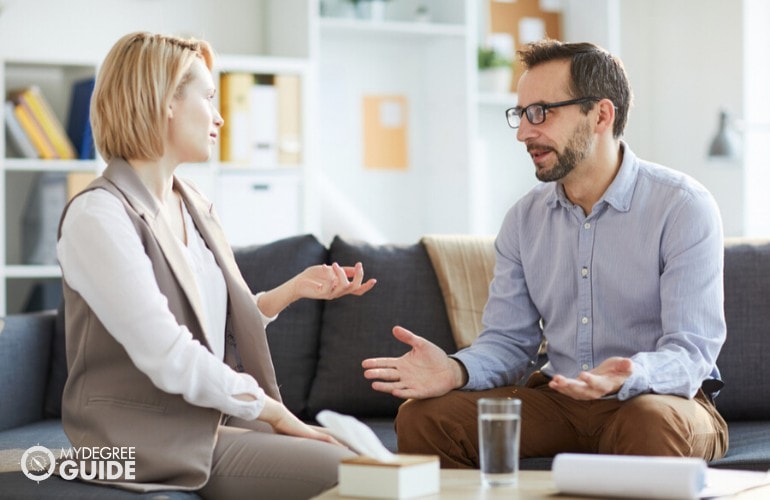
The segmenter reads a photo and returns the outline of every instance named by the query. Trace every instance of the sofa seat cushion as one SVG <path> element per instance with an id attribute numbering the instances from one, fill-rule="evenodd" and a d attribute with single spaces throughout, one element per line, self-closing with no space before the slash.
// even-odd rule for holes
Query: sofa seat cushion
<path id="1" fill-rule="evenodd" d="M 268 341 L 283 401 L 290 410 L 301 418 L 307 417 L 307 399 L 316 369 L 323 301 L 301 300 L 289 306 L 267 327 Z M 328 250 L 312 235 L 302 235 L 276 241 L 265 245 L 236 249 L 235 258 L 243 277 L 253 293 L 269 290 L 283 283 L 308 267 L 325 263 Z"/>
<path id="2" fill-rule="evenodd" d="M 727 239 L 725 247 L 724 276 L 725 300 L 725 315 L 727 330 L 726 340 L 717 362 L 725 386 L 716 399 L 717 408 L 726 420 L 770 420 L 770 385 L 765 375 L 770 359 L 770 240 L 755 240 Z"/>
<path id="3" fill-rule="evenodd" d="M 330 245 L 329 262 L 336 262 L 343 266 L 363 262 L 366 278 L 377 278 L 378 284 L 363 297 L 348 296 L 326 303 L 323 312 L 318 368 L 309 399 L 309 409 L 312 416 L 325 408 L 360 417 L 394 417 L 402 400 L 373 390 L 370 382 L 363 377 L 361 362 L 368 357 L 398 357 L 410 349 L 392 336 L 392 326 L 400 325 L 435 343 L 448 352 L 456 350 L 441 292 L 433 269 L 424 247 L 420 243 L 409 245 L 373 245 L 345 240 L 337 236 Z"/>
<path id="4" fill-rule="evenodd" d="M 729 447 L 725 457 L 711 462 L 710 467 L 764 471 L 770 470 L 770 420 L 763 421 L 733 421 L 728 423 L 729 435 Z"/>
<path id="5" fill-rule="evenodd" d="M 19 471 L 13 472 L 0 472 L 0 482 L 3 498 L 18 500 L 54 500 L 58 499 L 81 500 L 198 500 L 202 498 L 194 492 L 180 491 L 159 491 L 140 493 L 125 490 L 113 487 L 91 484 L 75 480 L 68 481 L 54 475 L 36 484 Z"/>
<path id="6" fill-rule="evenodd" d="M 25 499 L 57 499 L 61 498 L 76 499 L 149 499 L 184 500 L 200 499 L 194 492 L 168 491 L 145 493 L 137 493 L 111 487 L 89 484 L 79 481 L 68 481 L 54 475 L 38 483 L 33 482 L 22 473 L 20 463 L 23 453 L 29 448 L 36 445 L 44 446 L 52 451 L 58 460 L 61 449 L 67 449 L 71 447 L 59 419 L 47 419 L 17 428 L 0 432 L 0 489 L 2 498 Z"/>

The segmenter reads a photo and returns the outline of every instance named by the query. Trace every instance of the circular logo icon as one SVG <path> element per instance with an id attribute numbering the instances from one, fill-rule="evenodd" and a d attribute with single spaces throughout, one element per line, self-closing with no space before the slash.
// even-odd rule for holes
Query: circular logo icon
<path id="1" fill-rule="evenodd" d="M 38 445 L 31 447 L 24 452 L 21 459 L 21 469 L 25 476 L 31 480 L 38 482 L 42 481 L 48 478 L 53 474 L 55 467 L 55 456 L 49 449 L 43 446 Z"/>

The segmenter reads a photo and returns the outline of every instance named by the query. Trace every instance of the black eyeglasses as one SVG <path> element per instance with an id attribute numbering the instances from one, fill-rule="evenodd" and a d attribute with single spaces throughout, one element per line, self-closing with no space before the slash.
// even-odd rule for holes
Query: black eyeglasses
<path id="1" fill-rule="evenodd" d="M 509 126 L 514 129 L 518 128 L 521 122 L 523 115 L 526 114 L 528 121 L 533 125 L 537 125 L 545 122 L 547 110 L 554 108 L 576 104 L 581 104 L 587 102 L 598 101 L 602 98 L 594 97 L 583 97 L 579 98 L 552 103 L 535 103 L 523 108 L 518 106 L 506 110 L 506 116 Z"/>

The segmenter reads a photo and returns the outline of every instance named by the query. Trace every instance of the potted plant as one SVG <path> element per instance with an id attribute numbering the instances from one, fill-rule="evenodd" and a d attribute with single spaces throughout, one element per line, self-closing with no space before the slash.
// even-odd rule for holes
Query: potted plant
<path id="1" fill-rule="evenodd" d="M 512 60 L 503 55 L 492 47 L 479 46 L 478 50 L 479 92 L 505 93 L 510 91 L 513 71 L 512 64 Z"/>

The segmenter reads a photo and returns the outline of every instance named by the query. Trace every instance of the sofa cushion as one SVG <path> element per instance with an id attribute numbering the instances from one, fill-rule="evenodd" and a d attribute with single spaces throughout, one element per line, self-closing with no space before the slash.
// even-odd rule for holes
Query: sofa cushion
<path id="1" fill-rule="evenodd" d="M 310 300 L 301 300 L 287 307 L 267 328 L 268 340 L 282 397 L 287 407 L 294 413 L 302 418 L 306 417 L 306 402 L 316 367 L 323 302 Z M 253 293 L 274 288 L 310 266 L 325 263 L 327 254 L 326 248 L 312 235 L 301 235 L 258 246 L 236 249 L 235 258 L 243 277 Z"/>
<path id="2" fill-rule="evenodd" d="M 324 306 L 318 367 L 308 403 L 311 417 L 324 408 L 363 417 L 378 417 L 395 416 L 401 400 L 392 396 L 372 390 L 370 382 L 363 377 L 361 363 L 363 359 L 375 356 L 400 356 L 410 349 L 398 341 L 391 334 L 393 326 L 400 325 L 430 340 L 449 352 L 456 350 L 438 282 L 424 247 L 420 244 L 404 245 L 371 245 L 335 237 L 330 246 L 328 261 L 351 266 L 358 262 L 363 262 L 366 277 L 377 278 L 378 284 L 363 297 L 350 296 L 327 302 Z"/>
<path id="3" fill-rule="evenodd" d="M 770 358 L 770 240 L 756 241 L 728 239 L 725 246 L 725 264 L 724 277 L 727 335 L 725 344 L 717 361 L 725 386 L 716 399 L 717 407 L 726 420 L 747 420 L 770 419 L 770 385 L 765 375 Z"/>
<path id="4" fill-rule="evenodd" d="M 50 348 L 52 333 L 54 329 L 54 315 L 50 313 L 37 313 L 13 315 L 0 319 L 0 431 L 42 419 L 46 387 L 49 371 Z"/>
<path id="5" fill-rule="evenodd" d="M 486 237 L 467 235 L 428 235 L 421 239 L 436 273 L 443 296 L 456 345 L 458 349 L 469 346 L 483 329 L 482 317 L 489 293 L 489 286 L 494 274 L 495 255 L 494 237 Z"/>

